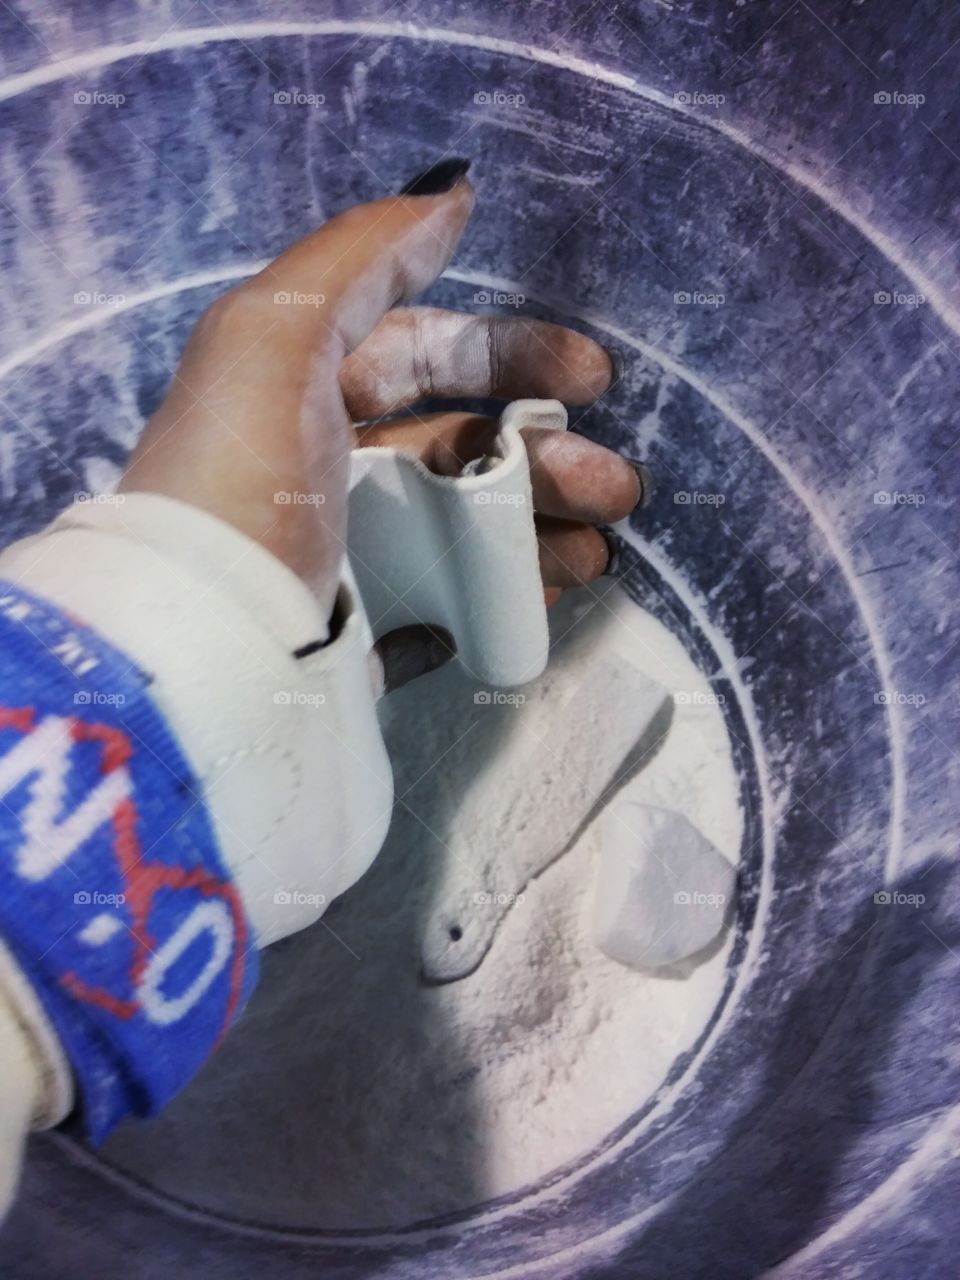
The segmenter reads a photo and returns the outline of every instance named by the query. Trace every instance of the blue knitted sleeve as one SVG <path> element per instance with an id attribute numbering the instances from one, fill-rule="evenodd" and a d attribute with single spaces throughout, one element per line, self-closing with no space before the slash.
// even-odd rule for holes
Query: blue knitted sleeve
<path id="1" fill-rule="evenodd" d="M 153 1115 L 192 1077 L 237 1017 L 256 981 L 257 955 L 242 905 L 221 860 L 202 790 L 149 691 L 150 677 L 85 625 L 6 582 L 0 584 L 0 934 L 38 994 L 73 1069 L 84 1127 L 90 1140 L 99 1143 L 126 1114 Z"/>

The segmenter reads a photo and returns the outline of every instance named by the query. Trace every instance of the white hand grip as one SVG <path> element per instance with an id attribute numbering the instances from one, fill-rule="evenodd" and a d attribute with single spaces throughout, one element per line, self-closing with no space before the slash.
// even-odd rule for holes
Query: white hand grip
<path id="1" fill-rule="evenodd" d="M 518 685 L 540 675 L 547 661 L 548 631 L 540 573 L 528 461 L 520 430 L 528 426 L 565 430 L 568 416 L 560 401 L 520 399 L 505 408 L 491 458 L 480 470 L 470 466 L 460 477 L 436 476 L 418 459 L 389 447 L 363 448 L 352 453 L 348 546 L 352 568 L 375 639 L 401 626 L 418 623 L 444 626 L 455 637 L 460 664 L 479 682 L 500 687 Z"/>

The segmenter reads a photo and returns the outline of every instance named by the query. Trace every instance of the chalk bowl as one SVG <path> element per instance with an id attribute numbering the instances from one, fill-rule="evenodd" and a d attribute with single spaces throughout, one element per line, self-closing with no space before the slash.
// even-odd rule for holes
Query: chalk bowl
<path id="1" fill-rule="evenodd" d="M 938 1162 L 948 1129 L 931 1127 L 949 1099 L 958 1065 L 944 1008 L 956 931 L 943 854 L 946 825 L 942 711 L 955 696 L 932 640 L 948 626 L 947 431 L 938 407 L 956 380 L 944 320 L 862 226 L 688 103 L 663 101 L 617 79 L 460 41 L 455 57 L 476 75 L 468 89 L 436 42 L 407 32 L 375 36 L 345 24 L 341 33 L 187 41 L 111 59 L 85 73 L 83 92 L 124 95 L 123 103 L 77 103 L 74 78 L 55 74 L 0 103 L 2 135 L 14 138 L 2 358 L 6 537 L 36 529 L 76 491 L 109 483 L 166 385 L 186 333 L 209 300 L 335 208 L 382 193 L 432 157 L 462 150 L 478 157 L 476 223 L 451 271 L 430 295 L 437 304 L 534 314 L 577 326 L 624 356 L 624 379 L 606 403 L 583 414 L 576 429 L 647 461 L 659 480 L 655 500 L 624 530 L 627 592 L 667 623 L 723 694 L 746 810 L 739 917 L 725 990 L 695 1046 L 676 1062 L 658 1096 L 583 1157 L 512 1197 L 388 1231 L 317 1231 L 264 1221 L 254 1206 L 233 1220 L 166 1193 L 62 1136 L 38 1138 L 7 1237 L 38 1275 L 89 1275 L 108 1240 L 120 1275 L 150 1275 L 145 1250 L 182 1275 L 253 1274 L 342 1277 L 631 1276 L 833 1275 L 868 1246 L 883 1260 L 895 1240 L 907 1259 L 930 1228 L 909 1220 L 908 1201 Z M 322 77 L 324 102 L 297 101 Z M 56 1203 L 56 1241 L 42 1239 Z M 415 1166 L 416 1149 L 391 1157 Z"/>

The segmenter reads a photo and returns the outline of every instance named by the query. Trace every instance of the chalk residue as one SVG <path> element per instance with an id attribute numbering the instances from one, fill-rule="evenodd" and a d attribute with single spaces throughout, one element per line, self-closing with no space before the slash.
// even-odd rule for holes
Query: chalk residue
<path id="1" fill-rule="evenodd" d="M 653 977 L 623 968 L 589 945 L 587 927 L 597 851 L 595 822 L 562 858 L 523 888 L 523 900 L 510 910 L 479 970 L 470 978 L 439 988 L 422 984 L 419 961 L 464 791 L 480 788 L 488 798 L 490 830 L 499 830 L 497 805 L 504 786 L 496 748 L 517 708 L 509 703 L 474 703 L 474 686 L 449 669 L 389 698 L 386 732 L 396 768 L 397 814 L 386 846 L 367 876 L 316 927 L 265 952 L 262 989 L 231 1038 L 231 1053 L 217 1055 L 198 1081 L 148 1131 L 126 1130 L 110 1143 L 109 1156 L 178 1196 L 253 1221 L 336 1228 L 401 1225 L 510 1193 L 589 1153 L 654 1095 L 676 1057 L 694 1045 L 722 990 L 728 947 L 700 965 Z M 557 698 L 576 687 L 584 633 L 611 655 L 639 665 L 675 695 L 674 721 L 658 754 L 620 794 L 682 811 L 735 861 L 742 832 L 735 777 L 720 706 L 674 636 L 609 586 L 599 599 L 587 592 L 552 620 L 557 642 L 548 679 Z M 595 749 L 605 717 L 597 715 L 565 749 L 572 765 Z"/>

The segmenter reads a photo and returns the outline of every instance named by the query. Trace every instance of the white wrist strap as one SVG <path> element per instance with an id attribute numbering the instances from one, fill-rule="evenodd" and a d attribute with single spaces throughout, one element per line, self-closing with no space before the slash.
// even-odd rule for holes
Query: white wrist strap
<path id="1" fill-rule="evenodd" d="M 0 553 L 0 574 L 86 621 L 151 677 L 150 691 L 199 779 L 225 861 L 235 880 L 260 945 L 306 926 L 364 872 L 383 843 L 392 808 L 392 782 L 368 676 L 369 630 L 348 572 L 338 601 L 342 624 L 337 637 L 309 657 L 297 660 L 293 652 L 327 635 L 327 621 L 306 585 L 263 547 L 209 514 L 175 500 L 150 494 L 124 494 L 109 501 L 73 506 L 42 532 Z"/>

